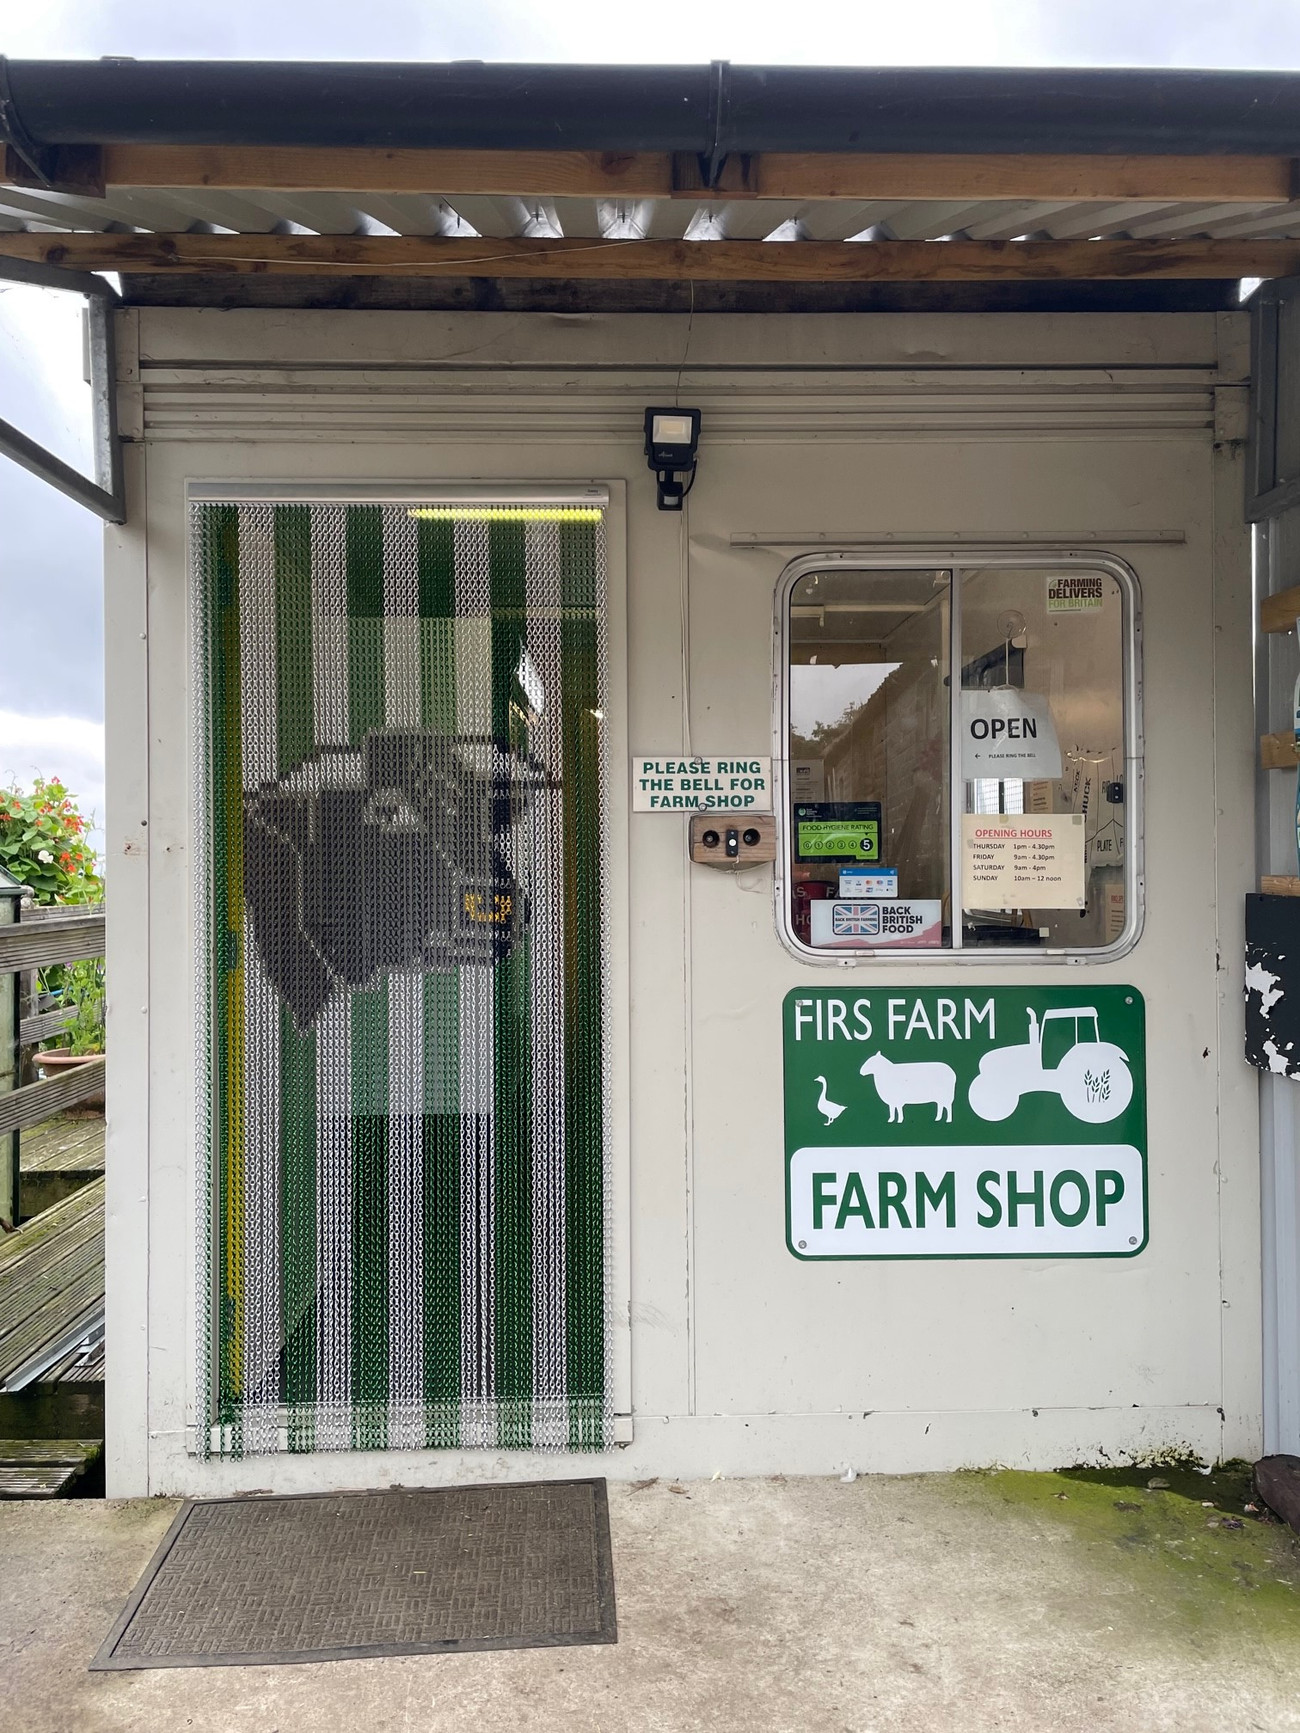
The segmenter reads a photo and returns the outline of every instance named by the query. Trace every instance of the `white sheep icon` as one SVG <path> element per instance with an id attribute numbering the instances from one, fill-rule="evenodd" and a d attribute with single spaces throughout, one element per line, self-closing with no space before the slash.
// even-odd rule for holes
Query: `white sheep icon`
<path id="1" fill-rule="evenodd" d="M 873 1076 L 880 1099 L 889 1107 L 889 1123 L 902 1123 L 906 1105 L 932 1104 L 936 1107 L 936 1122 L 943 1120 L 951 1122 L 957 1075 L 951 1066 L 940 1062 L 919 1062 L 895 1063 L 880 1052 L 868 1058 L 859 1069 L 862 1076 Z"/>

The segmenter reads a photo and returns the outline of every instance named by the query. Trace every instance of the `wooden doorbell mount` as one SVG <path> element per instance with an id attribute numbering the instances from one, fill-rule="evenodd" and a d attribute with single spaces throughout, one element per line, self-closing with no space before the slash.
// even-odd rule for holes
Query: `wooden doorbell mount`
<path id="1" fill-rule="evenodd" d="M 702 811 L 691 815 L 689 833 L 689 851 L 691 860 L 696 864 L 727 869 L 737 869 L 776 861 L 776 828 L 774 814 L 728 811 Z"/>

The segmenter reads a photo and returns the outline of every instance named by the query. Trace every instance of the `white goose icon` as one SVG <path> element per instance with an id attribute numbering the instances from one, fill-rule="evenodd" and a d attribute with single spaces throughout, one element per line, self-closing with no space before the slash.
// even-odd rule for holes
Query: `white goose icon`
<path id="1" fill-rule="evenodd" d="M 833 1125 L 846 1109 L 844 1105 L 833 1102 L 828 1095 L 827 1083 L 824 1076 L 818 1075 L 815 1079 L 821 1086 L 819 1098 L 817 1105 L 818 1111 L 822 1114 L 826 1126 Z"/>

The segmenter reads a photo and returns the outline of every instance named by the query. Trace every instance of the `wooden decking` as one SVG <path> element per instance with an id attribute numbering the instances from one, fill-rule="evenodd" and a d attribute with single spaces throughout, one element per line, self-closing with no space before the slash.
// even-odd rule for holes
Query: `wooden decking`
<path id="1" fill-rule="evenodd" d="M 104 1170 L 105 1122 L 102 1114 L 61 1115 L 21 1134 L 20 1159 L 22 1173 L 45 1171 L 76 1170 L 102 1174 Z"/>
<path id="2" fill-rule="evenodd" d="M 40 968 L 104 955 L 104 907 L 38 907 L 9 900 L 1 912 L 11 917 L 0 924 L 0 982 L 16 977 L 21 1016 L 0 1018 L 6 1050 L 12 1041 L 15 1066 L 7 1068 L 0 1100 L 0 1409 L 0 1498 L 55 1497 L 72 1492 L 103 1495 L 105 1129 L 102 1108 L 106 1060 L 102 1057 L 64 1069 L 41 1066 L 38 1047 L 64 1030 L 69 1015 L 62 1003 L 44 1004 L 35 991 Z M 35 1070 L 54 1070 L 39 1081 L 23 1083 L 36 1060 Z M 19 1141 L 17 1169 L 12 1161 L 14 1133 Z"/>
<path id="3" fill-rule="evenodd" d="M 19 1205 L 24 1221 L 55 1205 L 104 1172 L 105 1124 L 103 1114 L 82 1113 L 60 1115 L 21 1134 Z"/>
<path id="4" fill-rule="evenodd" d="M 12 1392 L 58 1380 L 94 1382 L 103 1380 L 104 1228 L 104 1121 L 101 1116 L 58 1119 L 21 1136 L 22 1196 L 41 1182 L 54 1181 L 76 1188 L 24 1222 L 17 1232 L 0 1237 L 0 1391 Z"/>
<path id="5" fill-rule="evenodd" d="M 57 1497 L 66 1495 L 85 1476 L 102 1455 L 102 1440 L 8 1440 L 0 1444 L 0 1499 L 7 1500 Z"/>

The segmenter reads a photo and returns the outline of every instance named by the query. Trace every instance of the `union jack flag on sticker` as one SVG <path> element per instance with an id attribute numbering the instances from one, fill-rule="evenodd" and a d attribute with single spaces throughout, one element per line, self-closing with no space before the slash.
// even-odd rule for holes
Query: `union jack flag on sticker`
<path id="1" fill-rule="evenodd" d="M 868 902 L 837 902 L 832 905 L 832 928 L 834 936 L 869 938 L 879 936 L 881 929 L 881 911 L 875 904 Z"/>

